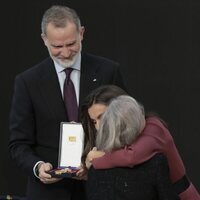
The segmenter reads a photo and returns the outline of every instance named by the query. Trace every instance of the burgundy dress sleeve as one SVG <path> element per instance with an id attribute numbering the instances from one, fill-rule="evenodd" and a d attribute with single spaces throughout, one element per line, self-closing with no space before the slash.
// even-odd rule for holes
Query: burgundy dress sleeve
<path id="1" fill-rule="evenodd" d="M 156 153 L 163 152 L 165 147 L 169 141 L 167 140 L 171 140 L 171 137 L 166 137 L 166 136 L 161 129 L 157 124 L 157 120 L 155 124 L 155 122 L 154 118 L 150 118 L 146 120 L 146 126 L 142 133 L 138 138 L 133 144 L 122 149 L 111 151 L 113 152 L 107 153 L 102 157 L 98 158 L 97 158 L 92 161 L 94 168 L 99 169 L 103 169 L 117 167 L 130 166 L 130 167 L 141 163 L 149 159 L 155 155 Z"/>

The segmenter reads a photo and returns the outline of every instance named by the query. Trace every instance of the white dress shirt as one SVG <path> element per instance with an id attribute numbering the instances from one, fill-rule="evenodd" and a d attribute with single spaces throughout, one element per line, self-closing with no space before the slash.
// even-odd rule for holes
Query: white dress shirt
<path id="1" fill-rule="evenodd" d="M 79 101 L 80 87 L 80 79 L 81 61 L 81 55 L 79 52 L 78 58 L 74 64 L 75 65 L 69 67 L 73 68 L 73 70 L 70 75 L 70 77 L 74 85 L 76 94 L 77 101 L 77 105 L 79 105 Z M 64 71 L 64 68 L 54 61 L 53 61 L 54 63 L 58 78 L 61 91 L 63 97 L 64 80 L 65 82 L 66 75 Z M 34 166 L 33 171 L 34 175 L 38 178 L 39 178 L 37 173 L 36 170 L 39 163 L 43 162 L 44 161 L 38 161 Z"/>
<path id="2" fill-rule="evenodd" d="M 80 78 L 81 62 L 81 55 L 79 52 L 78 58 L 74 64 L 73 66 L 69 66 L 74 69 L 71 73 L 70 76 L 71 79 L 74 85 L 76 94 L 77 101 L 77 105 L 79 105 L 79 101 L 80 87 Z M 64 83 L 66 76 L 64 70 L 63 72 L 64 68 L 54 61 L 54 63 L 58 78 L 62 95 L 63 97 L 63 91 Z"/>

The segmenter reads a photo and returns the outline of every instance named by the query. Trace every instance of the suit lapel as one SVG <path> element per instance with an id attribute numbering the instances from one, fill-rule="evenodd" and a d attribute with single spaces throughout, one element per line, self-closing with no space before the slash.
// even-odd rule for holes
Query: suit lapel
<path id="1" fill-rule="evenodd" d="M 50 111 L 52 111 L 55 116 L 55 118 L 59 119 L 62 121 L 68 121 L 63 99 L 62 96 L 58 79 L 54 65 L 52 60 L 50 58 L 44 65 L 40 75 L 41 77 L 38 82 L 38 85 L 40 89 L 42 95 L 45 100 L 46 105 Z M 84 99 L 90 92 L 101 85 L 102 79 L 101 81 L 102 78 L 98 76 L 98 71 L 99 67 L 95 64 L 97 63 L 90 62 L 90 57 L 84 54 L 82 56 L 81 67 L 80 86 L 79 107 L 79 112 Z"/>
<path id="2" fill-rule="evenodd" d="M 63 100 L 62 96 L 58 79 L 54 65 L 51 59 L 50 62 L 44 66 L 44 71 L 42 72 L 42 76 L 39 83 L 39 86 L 41 93 L 43 96 L 47 104 L 49 110 L 53 112 L 53 115 L 55 115 L 55 118 L 60 119 L 62 122 L 63 120 L 67 121 L 67 116 Z"/>
<path id="3" fill-rule="evenodd" d="M 80 87 L 79 106 L 80 104 L 79 109 L 85 97 L 93 90 L 99 86 L 100 86 L 101 80 L 100 76 L 99 78 L 97 73 L 98 71 L 98 66 L 95 65 L 91 63 L 89 58 L 84 54 L 82 55 L 81 68 L 80 86 Z"/>

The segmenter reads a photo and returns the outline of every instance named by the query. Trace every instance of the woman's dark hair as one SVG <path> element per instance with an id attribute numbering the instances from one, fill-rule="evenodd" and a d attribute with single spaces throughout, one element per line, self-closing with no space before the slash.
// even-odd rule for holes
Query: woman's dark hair
<path id="1" fill-rule="evenodd" d="M 117 97 L 121 95 L 128 95 L 126 91 L 125 91 L 119 87 L 114 85 L 103 85 L 105 86 L 100 86 L 100 87 L 92 91 L 85 99 L 81 107 L 81 120 L 85 134 L 85 146 L 82 158 L 82 162 L 83 164 L 85 163 L 85 159 L 90 150 L 95 146 L 96 134 L 96 130 L 90 118 L 88 113 L 88 109 L 94 104 L 101 104 L 108 105 L 112 99 Z"/>

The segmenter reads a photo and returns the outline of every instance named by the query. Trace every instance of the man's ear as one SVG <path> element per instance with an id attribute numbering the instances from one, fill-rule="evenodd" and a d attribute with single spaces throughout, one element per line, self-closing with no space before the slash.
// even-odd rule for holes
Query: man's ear
<path id="1" fill-rule="evenodd" d="M 83 26 L 82 25 L 80 29 L 80 33 L 81 41 L 82 41 L 84 37 L 85 27 Z"/>
<path id="2" fill-rule="evenodd" d="M 46 47 L 47 45 L 47 38 L 45 34 L 43 33 L 41 33 L 41 37 L 45 45 Z"/>

